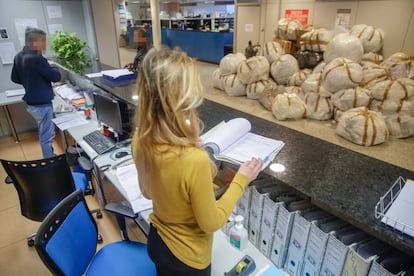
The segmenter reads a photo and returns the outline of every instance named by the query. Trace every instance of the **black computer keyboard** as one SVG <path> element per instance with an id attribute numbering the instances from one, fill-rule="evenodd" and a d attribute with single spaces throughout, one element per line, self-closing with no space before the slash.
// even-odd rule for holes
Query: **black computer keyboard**
<path id="1" fill-rule="evenodd" d="M 83 139 L 86 143 L 94 149 L 98 154 L 102 154 L 109 151 L 110 150 L 115 147 L 115 143 L 107 137 L 102 134 L 99 130 L 96 130 L 84 136 Z"/>

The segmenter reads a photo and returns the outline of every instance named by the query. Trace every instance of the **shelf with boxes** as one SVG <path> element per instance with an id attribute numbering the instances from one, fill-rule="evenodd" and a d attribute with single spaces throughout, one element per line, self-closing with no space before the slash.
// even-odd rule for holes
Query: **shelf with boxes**
<path id="1" fill-rule="evenodd" d="M 233 215 L 240 215 L 244 217 L 244 226 L 248 231 L 248 240 L 277 267 L 290 275 L 370 275 L 402 275 L 406 271 L 414 268 L 414 258 L 376 238 L 326 211 L 312 204 L 311 199 L 302 195 L 287 185 L 279 183 L 270 177 L 264 177 L 250 183 L 236 207 Z M 234 221 L 230 220 L 222 230 L 228 235 Z"/>
<path id="2" fill-rule="evenodd" d="M 166 29 L 179 29 L 191 31 L 209 31 L 213 32 L 226 31 L 234 31 L 234 17 L 184 17 L 182 18 L 161 18 L 160 20 L 161 28 Z M 136 25 L 151 24 L 153 20 L 149 19 L 141 20 L 134 21 Z"/>

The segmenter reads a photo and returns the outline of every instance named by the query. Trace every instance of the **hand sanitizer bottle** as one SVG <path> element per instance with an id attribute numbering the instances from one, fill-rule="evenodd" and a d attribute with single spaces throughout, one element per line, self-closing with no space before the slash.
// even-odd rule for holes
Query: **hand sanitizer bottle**
<path id="1" fill-rule="evenodd" d="M 248 239 L 248 233 L 246 229 L 244 228 L 243 223 L 244 218 L 240 215 L 236 215 L 234 219 L 235 224 L 230 230 L 230 243 L 237 248 L 241 250 L 242 250 L 246 247 Z"/>

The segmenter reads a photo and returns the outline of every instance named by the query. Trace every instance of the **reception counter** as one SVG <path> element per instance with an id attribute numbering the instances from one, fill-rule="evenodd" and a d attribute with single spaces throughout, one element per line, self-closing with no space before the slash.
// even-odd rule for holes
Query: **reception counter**
<path id="1" fill-rule="evenodd" d="M 272 177 L 276 185 L 286 185 L 296 190 L 298 194 L 309 198 L 316 205 L 352 224 L 383 241 L 402 251 L 414 256 L 414 239 L 398 232 L 385 225 L 375 218 L 374 211 L 375 206 L 379 199 L 399 177 L 414 179 L 414 170 L 403 168 L 357 152 L 255 116 L 206 99 L 199 109 L 199 114 L 207 130 L 224 120 L 228 120 L 237 117 L 244 117 L 252 123 L 252 132 L 283 141 L 285 145 L 274 161 L 285 166 L 286 170 L 282 172 L 274 172 L 267 168 L 263 173 Z M 101 78 L 95 78 L 90 80 L 96 86 L 131 104 L 136 104 L 132 96 L 136 95 L 136 85 L 134 81 L 121 86 L 111 85 Z"/>
<path id="2" fill-rule="evenodd" d="M 172 48 L 177 47 L 181 48 L 184 51 L 190 56 L 201 60 L 218 64 L 223 57 L 227 53 L 226 49 L 229 47 L 233 47 L 233 32 L 211 32 L 193 31 L 170 29 L 161 29 L 161 43 Z M 148 37 L 152 38 L 152 30 L 148 29 Z"/>

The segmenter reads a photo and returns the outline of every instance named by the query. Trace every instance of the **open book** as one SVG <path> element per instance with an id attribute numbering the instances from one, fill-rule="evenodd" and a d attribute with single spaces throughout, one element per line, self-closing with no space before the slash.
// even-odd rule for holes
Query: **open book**
<path id="1" fill-rule="evenodd" d="M 253 157 L 261 158 L 264 163 L 262 170 L 272 162 L 275 157 L 284 146 L 284 142 L 259 135 L 251 133 L 251 124 L 247 119 L 241 118 L 236 118 L 226 122 L 222 122 L 204 134 L 201 138 L 204 142 L 204 147 L 211 150 L 215 158 L 218 160 L 226 161 L 235 164 L 241 164 L 249 160 Z"/>

